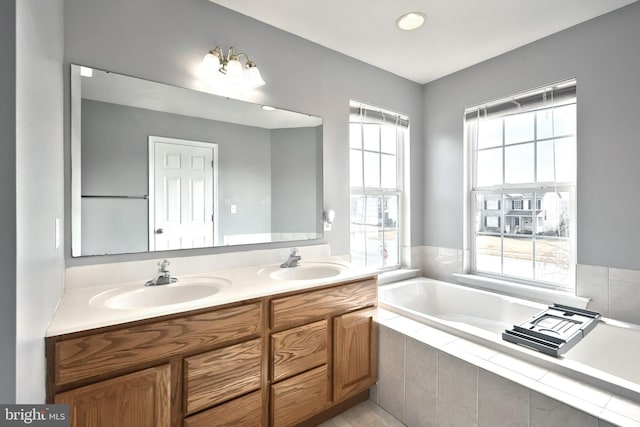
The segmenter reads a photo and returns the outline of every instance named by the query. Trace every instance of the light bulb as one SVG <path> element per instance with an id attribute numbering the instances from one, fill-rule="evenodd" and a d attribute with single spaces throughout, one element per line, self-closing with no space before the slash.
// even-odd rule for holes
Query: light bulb
<path id="1" fill-rule="evenodd" d="M 257 66 L 253 65 L 246 69 L 245 74 L 246 72 L 246 80 L 248 88 L 253 89 L 263 86 L 266 82 L 263 80 L 259 70 L 258 70 Z"/>
<path id="2" fill-rule="evenodd" d="M 242 64 L 236 59 L 230 59 L 226 65 L 227 75 L 231 77 L 238 78 L 242 76 L 243 70 Z"/>
<path id="3" fill-rule="evenodd" d="M 201 66 L 202 66 L 202 71 L 207 74 L 211 77 L 217 77 L 218 72 L 220 67 L 220 61 L 218 55 L 210 53 L 208 53 L 203 59 Z"/>

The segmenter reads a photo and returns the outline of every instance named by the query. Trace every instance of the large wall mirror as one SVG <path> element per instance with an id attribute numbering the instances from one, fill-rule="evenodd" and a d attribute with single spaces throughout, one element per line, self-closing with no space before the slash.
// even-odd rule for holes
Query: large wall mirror
<path id="1" fill-rule="evenodd" d="M 71 149 L 72 257 L 317 239 L 322 237 L 322 118 L 277 109 L 77 65 L 71 65 Z"/>

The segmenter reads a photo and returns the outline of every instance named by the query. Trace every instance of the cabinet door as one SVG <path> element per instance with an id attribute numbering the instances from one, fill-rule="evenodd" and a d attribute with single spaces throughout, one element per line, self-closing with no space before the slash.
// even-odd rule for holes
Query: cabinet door
<path id="1" fill-rule="evenodd" d="M 377 372 L 377 329 L 374 317 L 376 309 L 366 309 L 345 314 L 334 318 L 334 345 L 333 362 L 334 396 L 335 401 L 339 401 L 354 394 L 365 390 L 375 384 Z"/>
<path id="2" fill-rule="evenodd" d="M 70 405 L 70 427 L 161 427 L 170 425 L 170 365 L 163 365 L 158 367 L 151 368 L 60 393 L 55 396 L 55 403 Z"/>

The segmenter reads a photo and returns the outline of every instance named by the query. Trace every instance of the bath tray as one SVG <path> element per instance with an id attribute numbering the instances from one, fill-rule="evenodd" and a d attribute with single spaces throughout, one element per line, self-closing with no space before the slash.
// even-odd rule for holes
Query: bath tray
<path id="1" fill-rule="evenodd" d="M 601 316 L 598 312 L 555 304 L 544 311 L 538 314 L 531 319 L 503 332 L 501 336 L 504 340 L 530 348 L 555 357 L 559 356 L 571 348 L 594 327 Z"/>

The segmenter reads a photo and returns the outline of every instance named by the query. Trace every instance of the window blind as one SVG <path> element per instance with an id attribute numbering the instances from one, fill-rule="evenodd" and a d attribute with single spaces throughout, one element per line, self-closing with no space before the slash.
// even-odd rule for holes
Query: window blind
<path id="1" fill-rule="evenodd" d="M 465 109 L 465 120 L 468 121 L 478 119 L 479 116 L 482 119 L 502 116 L 514 112 L 524 112 L 552 106 L 575 102 L 576 98 L 576 79 L 571 79 L 549 86 L 495 101 L 490 102 Z"/>
<path id="2" fill-rule="evenodd" d="M 379 124 L 396 125 L 405 129 L 409 127 L 409 121 L 408 117 L 386 111 L 378 110 L 363 104 L 350 104 L 350 122 L 376 123 Z"/>

